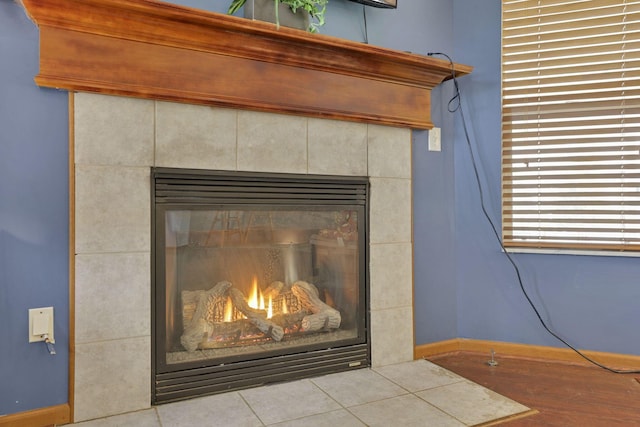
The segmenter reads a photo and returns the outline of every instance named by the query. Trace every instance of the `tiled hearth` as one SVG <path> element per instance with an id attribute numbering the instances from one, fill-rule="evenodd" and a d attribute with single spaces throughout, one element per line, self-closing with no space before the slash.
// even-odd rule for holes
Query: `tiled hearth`
<path id="1" fill-rule="evenodd" d="M 74 95 L 75 233 L 75 352 L 74 417 L 76 422 L 150 408 L 151 377 L 150 284 L 150 166 L 240 171 L 281 172 L 285 173 L 369 176 L 371 184 L 370 231 L 370 290 L 372 365 L 377 368 L 413 359 L 411 165 L 411 133 L 410 129 L 339 121 L 82 93 Z"/>
<path id="2" fill-rule="evenodd" d="M 284 427 L 382 427 L 395 426 L 404 427 L 417 426 L 458 427 L 478 425 L 491 425 L 501 419 L 526 416 L 535 413 L 526 407 L 424 360 L 418 360 L 383 367 L 345 372 L 282 384 L 278 384 L 173 403 L 133 413 L 80 423 L 78 427 L 190 427 L 194 426 L 253 427 L 273 426 Z"/>

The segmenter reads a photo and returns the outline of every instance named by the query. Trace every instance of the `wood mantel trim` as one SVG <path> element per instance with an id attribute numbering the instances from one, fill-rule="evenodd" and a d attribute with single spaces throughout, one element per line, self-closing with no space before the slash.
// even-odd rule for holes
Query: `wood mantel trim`
<path id="1" fill-rule="evenodd" d="M 74 91 L 82 91 L 322 117 L 427 129 L 432 127 L 430 116 L 430 94 L 432 88 L 451 77 L 453 66 L 446 60 L 391 50 L 337 38 L 282 27 L 278 29 L 272 24 L 224 15 L 152 0 L 21 0 L 27 12 L 40 29 L 40 70 L 35 80 L 38 85 Z M 453 64 L 457 77 L 470 73 L 472 66 Z"/>

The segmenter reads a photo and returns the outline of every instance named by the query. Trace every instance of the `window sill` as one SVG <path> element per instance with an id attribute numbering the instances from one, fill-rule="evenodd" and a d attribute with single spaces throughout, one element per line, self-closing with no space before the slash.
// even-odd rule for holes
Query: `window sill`
<path id="1" fill-rule="evenodd" d="M 640 252 L 628 251 L 616 251 L 594 250 L 567 249 L 565 248 L 559 249 L 541 248 L 508 247 L 510 248 L 506 248 L 506 252 L 511 253 L 520 253 L 554 255 L 567 255 L 590 256 L 628 257 L 640 257 Z"/>

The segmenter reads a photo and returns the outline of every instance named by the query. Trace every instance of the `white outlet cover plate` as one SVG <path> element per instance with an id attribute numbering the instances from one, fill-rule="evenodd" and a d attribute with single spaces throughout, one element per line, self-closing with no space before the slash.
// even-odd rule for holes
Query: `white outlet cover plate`
<path id="1" fill-rule="evenodd" d="M 38 342 L 46 340 L 42 335 L 46 333 L 49 338 L 50 342 L 55 343 L 54 330 L 54 312 L 53 307 L 45 307 L 39 308 L 29 309 L 29 328 L 28 332 L 29 336 L 29 342 Z M 34 334 L 34 326 L 37 326 L 37 334 Z M 43 334 L 39 333 L 43 331 Z"/>

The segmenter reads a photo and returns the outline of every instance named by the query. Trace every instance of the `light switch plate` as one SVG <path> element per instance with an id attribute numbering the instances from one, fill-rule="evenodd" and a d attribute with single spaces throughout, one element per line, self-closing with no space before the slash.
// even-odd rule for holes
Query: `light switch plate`
<path id="1" fill-rule="evenodd" d="M 51 343 L 55 343 L 54 332 L 54 314 L 53 307 L 45 307 L 39 308 L 29 309 L 29 342 L 36 342 L 45 341 L 44 334 L 48 337 Z"/>
<path id="2" fill-rule="evenodd" d="M 441 128 L 435 127 L 428 131 L 428 151 L 441 151 Z"/>

